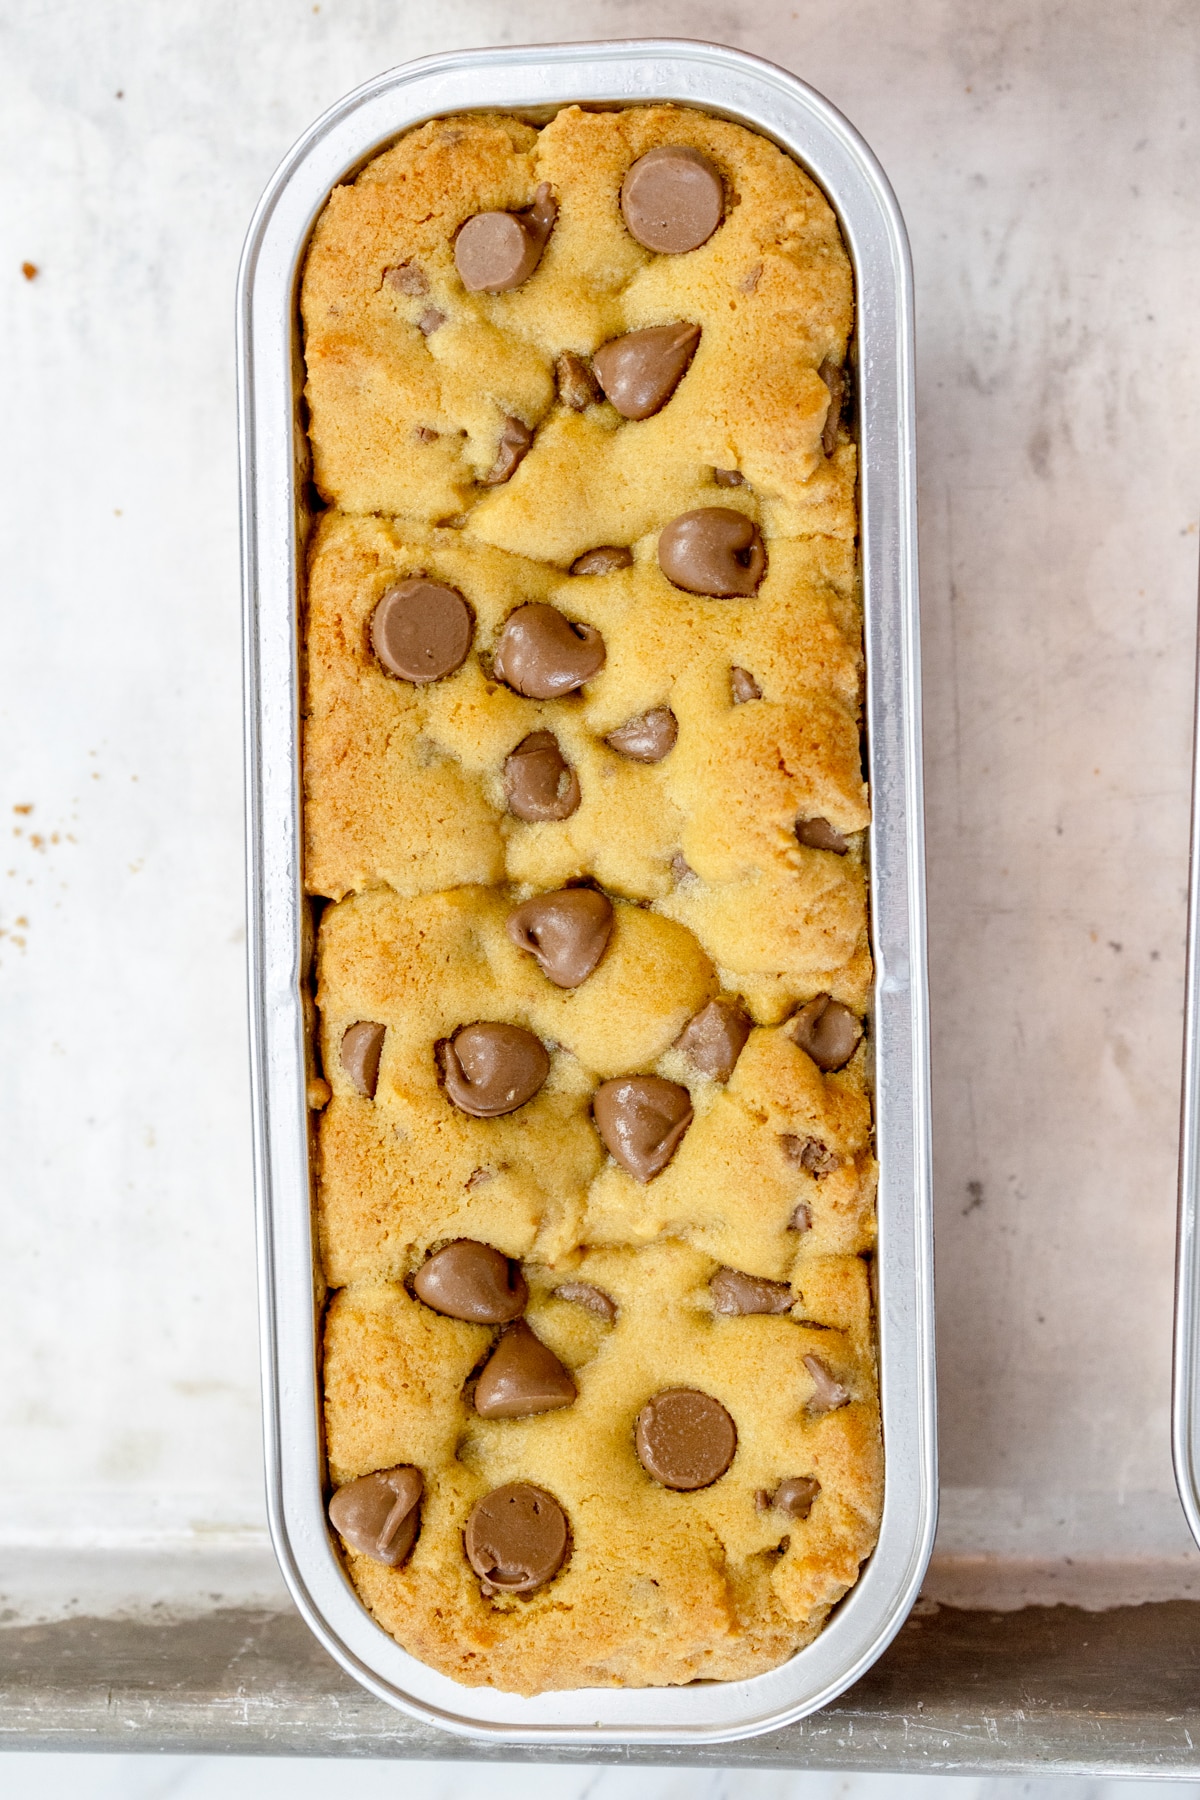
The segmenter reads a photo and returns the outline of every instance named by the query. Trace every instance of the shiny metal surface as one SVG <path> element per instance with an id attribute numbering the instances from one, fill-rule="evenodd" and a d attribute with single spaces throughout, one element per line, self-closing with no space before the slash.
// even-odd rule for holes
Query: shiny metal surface
<path id="1" fill-rule="evenodd" d="M 268 1498 L 274 1544 L 292 1594 L 313 1631 L 344 1668 L 378 1696 L 442 1728 L 497 1740 L 550 1744 L 713 1743 L 763 1732 L 810 1714 L 855 1681 L 898 1631 L 918 1590 L 933 1540 L 936 1511 L 929 1102 L 913 434 L 912 284 L 904 228 L 885 176 L 851 126 L 813 90 L 775 66 L 721 46 L 681 41 L 628 41 L 462 52 L 407 65 L 369 82 L 320 118 L 284 161 L 258 207 L 242 259 L 238 324 L 243 484 L 251 1021 Z M 795 155 L 821 185 L 838 214 L 855 269 L 869 756 L 874 808 L 871 884 L 880 1238 L 876 1270 L 886 1493 L 879 1545 L 817 1641 L 780 1668 L 752 1680 L 668 1689 L 590 1690 L 522 1697 L 462 1687 L 410 1657 L 373 1623 L 352 1592 L 329 1540 L 322 1503 L 318 1323 L 305 1095 L 297 623 L 305 446 L 297 409 L 301 382 L 295 289 L 310 229 L 330 190 L 409 126 L 436 114 L 489 106 L 543 116 L 572 101 L 639 104 L 667 99 L 708 108 L 765 133 Z"/>
<path id="2" fill-rule="evenodd" d="M 1173 1382 L 1172 1451 L 1179 1496 L 1192 1534 L 1200 1545 L 1200 1221 L 1197 1216 L 1197 1183 L 1200 1176 L 1200 883 L 1200 661 L 1198 657 L 1193 756 L 1192 810 L 1180 1143 Z"/>

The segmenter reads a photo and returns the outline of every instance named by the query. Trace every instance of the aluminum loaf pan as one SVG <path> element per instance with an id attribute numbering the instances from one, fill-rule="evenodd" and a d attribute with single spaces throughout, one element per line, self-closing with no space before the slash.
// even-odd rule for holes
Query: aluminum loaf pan
<path id="1" fill-rule="evenodd" d="M 298 141 L 268 186 L 251 225 L 241 267 L 238 311 L 246 681 L 251 1042 L 268 1504 L 273 1543 L 294 1600 L 315 1634 L 341 1665 L 376 1695 L 441 1727 L 477 1737 L 546 1744 L 709 1743 L 765 1732 L 826 1705 L 865 1671 L 896 1633 L 917 1594 L 932 1545 L 936 1513 L 929 1099 L 914 477 L 912 286 L 906 234 L 891 188 L 867 146 L 831 105 L 788 72 L 728 47 L 679 40 L 635 40 L 457 52 L 415 62 L 374 79 L 334 106 Z M 539 120 L 566 103 L 643 104 L 659 101 L 698 106 L 760 131 L 794 156 L 824 190 L 840 221 L 855 274 L 869 771 L 873 798 L 870 895 L 875 977 L 872 1029 L 880 1190 L 876 1290 L 886 1494 L 878 1547 L 816 1641 L 775 1670 L 747 1681 L 677 1687 L 553 1692 L 530 1698 L 461 1685 L 410 1657 L 375 1624 L 354 1593 L 332 1544 L 324 1513 L 319 1344 L 319 1274 L 315 1265 L 306 1081 L 298 637 L 307 455 L 300 413 L 303 371 L 297 299 L 309 233 L 330 192 L 407 129 L 436 115 L 479 109 L 513 110 Z"/>
<path id="2" fill-rule="evenodd" d="M 1198 1214 L 1200 1170 L 1200 665 L 1198 661 L 1193 757 L 1192 809 L 1177 1238 L 1172 1439 L 1175 1475 L 1181 1502 L 1193 1536 L 1200 1545 L 1200 1218 Z"/>

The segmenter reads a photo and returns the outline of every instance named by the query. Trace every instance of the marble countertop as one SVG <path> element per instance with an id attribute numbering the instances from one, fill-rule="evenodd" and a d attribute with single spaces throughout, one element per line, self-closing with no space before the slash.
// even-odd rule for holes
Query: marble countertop
<path id="1" fill-rule="evenodd" d="M 1200 1594 L 1200 1567 L 1175 1496 L 1169 1453 L 1171 1294 L 1200 477 L 1200 212 L 1195 203 L 1200 14 L 1171 0 L 1128 5 L 799 0 L 578 0 L 570 36 L 672 34 L 723 39 L 788 65 L 847 112 L 890 171 L 912 236 L 918 297 L 919 427 L 936 1154 L 943 1519 L 929 1592 L 982 1605 L 1061 1597 L 1092 1605 Z M 438 8 L 308 0 L 64 0 L 54 8 L 0 8 L 0 314 L 6 351 L 0 656 L 0 1094 L 6 1329 L 0 1342 L 0 1590 L 19 1619 L 142 1595 L 186 1607 L 198 1592 L 253 1597 L 277 1592 L 262 1517 L 245 1021 L 233 291 L 238 249 L 255 200 L 291 140 L 328 102 L 384 66 L 455 45 L 561 37 L 562 7 L 547 0 L 443 0 Z"/>

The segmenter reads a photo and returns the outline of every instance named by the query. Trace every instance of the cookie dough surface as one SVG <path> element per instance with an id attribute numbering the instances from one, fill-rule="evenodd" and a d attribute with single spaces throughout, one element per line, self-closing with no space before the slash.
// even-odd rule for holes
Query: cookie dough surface
<path id="1" fill-rule="evenodd" d="M 409 134 L 332 195 L 314 231 L 302 287 L 313 482 L 325 510 L 310 535 L 305 613 L 304 828 L 307 889 L 325 904 L 318 936 L 318 1231 L 328 1302 L 324 1375 L 329 1474 L 336 1488 L 396 1467 L 420 1472 L 420 1522 L 413 1546 L 394 1567 L 342 1540 L 363 1603 L 405 1648 L 461 1681 L 516 1690 L 748 1678 L 809 1643 L 876 1540 L 882 1475 L 867 1262 L 875 1235 L 869 1046 L 826 1068 L 795 1040 L 797 1010 L 821 995 L 861 1019 L 870 996 L 854 443 L 833 402 L 854 316 L 850 268 L 830 206 L 802 170 L 764 138 L 699 111 L 660 106 L 597 114 L 567 107 L 542 129 L 496 114 L 437 120 Z M 528 1284 L 525 1323 L 561 1366 L 571 1402 L 534 1415 L 482 1416 L 473 1396 L 505 1327 L 441 1314 L 413 1291 L 427 1258 L 461 1239 L 493 1247 Z M 684 254 L 653 254 L 631 235 L 619 204 L 625 173 L 646 152 L 679 144 L 702 152 L 719 173 L 725 214 L 708 241 Z M 506 1483 L 534 1483 L 566 1513 L 569 1548 L 558 1572 L 529 1594 L 492 1589 L 465 1554 L 471 1508 Z M 695 1492 L 664 1487 L 640 1460 L 634 1427 L 647 1401 L 675 1387 L 710 1395 L 733 1421 L 737 1449 L 725 1474 Z M 678 515 L 717 506 L 743 516 L 762 534 L 767 570 L 752 594 L 722 600 L 675 586 L 659 566 L 659 536 Z M 470 615 L 466 658 L 435 680 L 399 679 L 381 660 L 373 625 L 383 596 L 420 579 L 455 589 Z M 497 1116 L 473 1116 L 449 1097 L 445 1045 L 481 1020 L 532 1034 L 549 1068 L 532 1098 Z M 613 910 L 602 956 L 578 986 L 558 986 L 509 930 L 521 902 L 583 883 L 607 896 Z M 683 321 L 700 328 L 697 349 L 667 400 L 645 418 L 622 417 L 586 372 L 598 349 L 627 333 Z M 497 656 L 512 614 L 544 606 L 603 643 L 602 665 L 574 692 L 543 700 L 513 690 Z M 631 1077 L 667 1082 L 691 1116 L 665 1168 L 641 1180 L 610 1153 L 592 1109 L 601 1084 Z M 509 292 L 468 292 L 455 265 L 455 235 L 480 212 L 524 213 L 548 191 L 558 211 L 534 272 Z M 512 758 L 538 732 L 557 748 L 567 816 L 531 820 L 514 812 Z M 713 1000 L 745 1016 L 732 1069 L 705 1074 L 678 1040 Z M 621 730 L 670 709 L 670 749 L 654 762 L 621 753 Z M 730 1310 L 741 1278 L 755 1278 L 771 1311 Z M 619 552 L 601 572 L 571 573 L 577 558 L 602 546 Z M 807 844 L 797 828 L 815 819 L 841 850 Z M 375 1046 L 365 1063 L 342 1046 L 356 1025 Z M 507 470 L 505 442 L 529 446 Z"/>

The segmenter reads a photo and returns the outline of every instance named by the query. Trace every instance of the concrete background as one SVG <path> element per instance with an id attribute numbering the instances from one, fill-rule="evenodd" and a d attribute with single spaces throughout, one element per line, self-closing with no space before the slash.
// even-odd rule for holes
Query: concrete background
<path id="1" fill-rule="evenodd" d="M 917 277 L 931 960 L 933 982 L 943 1521 L 931 1592 L 991 1604 L 1060 1596 L 1090 1603 L 1200 1593 L 1200 1569 L 1174 1495 L 1168 1440 L 1173 1219 L 1198 530 L 1200 209 L 1195 204 L 1200 17 L 1193 5 L 851 0 L 637 0 L 440 0 L 66 0 L 40 5 L 0 2 L 0 331 L 5 349 L 0 464 L 0 1128 L 6 1323 L 0 1341 L 0 1589 L 14 1615 L 276 1593 L 261 1511 L 245 1027 L 233 292 L 238 249 L 256 197 L 292 139 L 333 99 L 385 66 L 454 45 L 652 33 L 718 38 L 783 62 L 828 95 L 864 132 L 891 175 L 911 232 Z"/>

